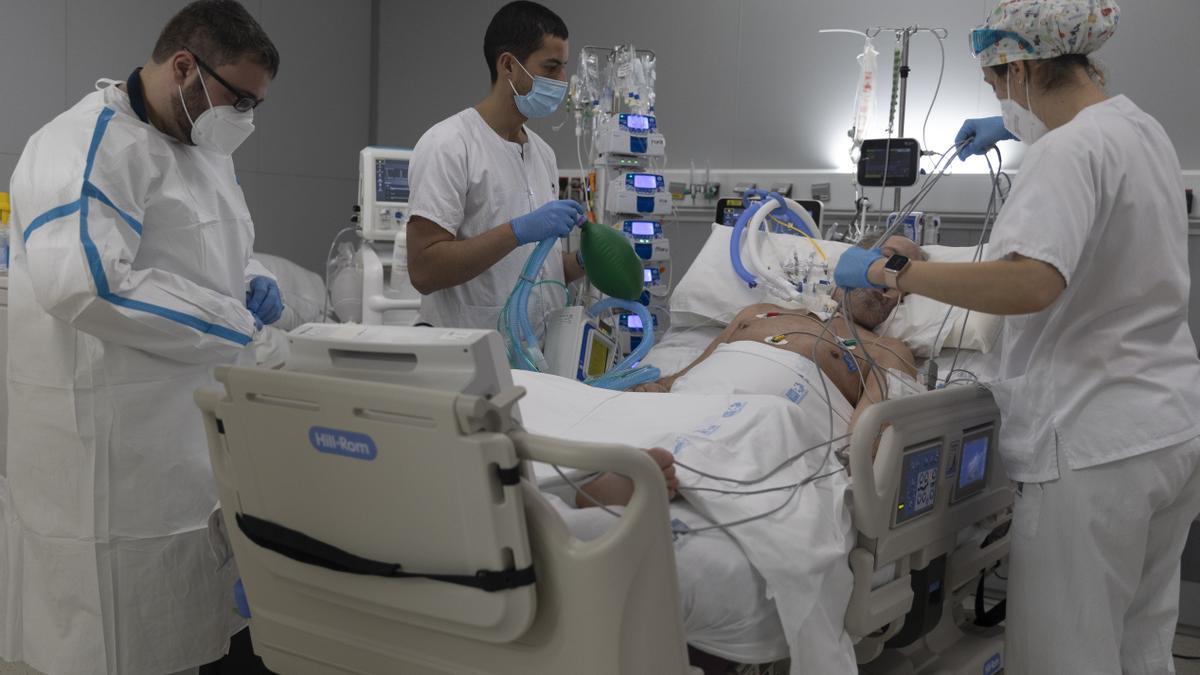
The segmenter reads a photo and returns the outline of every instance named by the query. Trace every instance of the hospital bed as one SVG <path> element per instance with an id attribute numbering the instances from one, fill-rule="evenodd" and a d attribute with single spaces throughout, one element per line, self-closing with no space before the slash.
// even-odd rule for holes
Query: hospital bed
<path id="1" fill-rule="evenodd" d="M 285 370 L 220 368 L 217 376 L 224 389 L 199 392 L 222 509 L 217 547 L 228 538 L 248 593 L 256 650 L 271 668 L 284 673 L 498 672 L 689 673 L 668 507 L 660 472 L 640 449 L 543 437 L 523 430 L 517 403 L 525 393 L 513 385 L 497 333 L 399 327 L 305 326 L 292 334 L 292 355 Z M 864 672 L 997 672 L 1003 662 L 998 632 L 964 633 L 961 599 L 1007 550 L 1011 493 L 997 458 L 998 412 L 989 394 L 975 387 L 957 387 L 874 405 L 862 418 L 850 442 L 852 545 L 847 559 L 853 578 L 847 607 L 825 608 L 841 617 Z M 619 520 L 597 540 L 579 542 L 533 483 L 530 461 L 627 475 L 635 482 L 635 495 Z"/>

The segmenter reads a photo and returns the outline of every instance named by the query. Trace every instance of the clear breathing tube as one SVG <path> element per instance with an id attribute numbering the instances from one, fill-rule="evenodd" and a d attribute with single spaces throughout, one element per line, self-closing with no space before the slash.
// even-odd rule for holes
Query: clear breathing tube
<path id="1" fill-rule="evenodd" d="M 658 368 L 650 366 L 637 366 L 654 345 L 653 319 L 647 307 L 638 302 L 612 298 L 607 298 L 593 305 L 589 310 L 590 316 L 597 317 L 602 313 L 614 309 L 618 309 L 638 316 L 642 323 L 643 336 L 637 347 L 623 360 L 603 375 L 584 382 L 597 388 L 623 390 L 659 379 L 661 374 Z"/>
<path id="2" fill-rule="evenodd" d="M 538 339 L 528 317 L 529 298 L 536 281 L 537 275 L 556 242 L 555 238 L 548 238 L 538 243 L 522 269 L 520 276 L 502 311 L 502 323 L 507 330 L 502 331 L 508 351 L 509 362 L 515 368 L 540 372 L 548 369 L 548 365 L 538 343 Z"/>
<path id="3" fill-rule="evenodd" d="M 523 267 L 520 276 L 501 313 L 500 323 L 501 333 L 506 345 L 510 365 L 517 369 L 541 372 L 548 370 L 548 364 L 540 347 L 536 333 L 529 320 L 529 297 L 536 284 L 537 275 L 556 243 L 555 237 L 539 242 Z M 642 322 L 643 337 L 638 346 L 623 360 L 603 375 L 584 382 L 599 388 L 622 390 L 659 379 L 661 373 L 657 368 L 638 365 L 654 345 L 653 318 L 647 308 L 640 303 L 611 298 L 599 302 L 588 311 L 594 318 L 604 312 L 616 309 L 638 316 Z"/>

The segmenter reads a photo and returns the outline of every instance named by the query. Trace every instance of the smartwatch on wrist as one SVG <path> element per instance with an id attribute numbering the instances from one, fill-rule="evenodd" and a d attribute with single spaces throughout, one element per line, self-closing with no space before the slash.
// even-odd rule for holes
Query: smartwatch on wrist
<path id="1" fill-rule="evenodd" d="M 884 277 L 885 283 L 888 287 L 898 289 L 898 278 L 910 267 L 910 259 L 905 256 L 897 254 L 887 259 L 884 266 Z"/>

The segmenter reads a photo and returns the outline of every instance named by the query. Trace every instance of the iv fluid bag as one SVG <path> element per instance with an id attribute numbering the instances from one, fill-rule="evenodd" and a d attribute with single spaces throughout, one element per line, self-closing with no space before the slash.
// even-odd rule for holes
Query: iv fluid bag
<path id="1" fill-rule="evenodd" d="M 875 103 L 876 70 L 878 53 L 874 47 L 872 41 L 868 38 L 865 43 L 864 50 L 857 58 L 860 65 L 860 74 L 856 91 L 856 98 L 854 110 L 854 122 L 851 134 L 853 140 L 852 159 L 857 161 L 857 152 L 863 140 L 874 113 Z"/>

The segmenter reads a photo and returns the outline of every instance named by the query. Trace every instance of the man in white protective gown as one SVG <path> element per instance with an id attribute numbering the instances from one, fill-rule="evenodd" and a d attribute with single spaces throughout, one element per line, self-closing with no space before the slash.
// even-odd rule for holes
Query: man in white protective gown
<path id="1" fill-rule="evenodd" d="M 230 154 L 253 131 L 253 109 L 262 101 L 279 65 L 278 52 L 257 22 L 233 0 L 201 0 L 185 7 L 166 25 L 149 60 L 123 83 L 108 80 L 30 137 L 12 179 L 14 210 L 10 294 L 8 389 L 10 406 L 7 461 L 0 490 L 5 536 L 0 542 L 0 657 L 23 661 L 50 675 L 160 675 L 197 668 L 221 658 L 245 622 L 235 613 L 232 591 L 237 569 L 213 555 L 205 522 L 217 503 L 201 416 L 192 399 L 196 389 L 213 383 L 213 366 L 251 360 L 247 347 L 258 330 L 277 319 L 283 307 L 274 278 L 251 258 L 254 229 Z"/>
<path id="2" fill-rule="evenodd" d="M 1108 96 L 1090 55 L 1116 32 L 1120 11 L 1114 0 L 1004 0 L 970 38 L 970 46 L 1001 106 L 1002 117 L 967 121 L 956 140 L 962 156 L 992 152 L 997 141 L 1015 138 L 1029 146 L 991 236 L 988 261 L 960 264 L 913 261 L 877 252 L 852 251 L 840 259 L 835 274 L 839 286 L 887 286 L 989 314 L 1005 315 L 997 381 L 989 386 L 1003 415 L 999 450 L 1010 479 L 1020 482 L 1014 507 L 1006 624 L 1005 672 L 1019 675 L 1048 673 L 1137 674 L 1173 672 L 1172 646 L 1179 607 L 1181 556 L 1191 524 L 1200 512 L 1200 365 L 1188 321 L 1190 280 L 1183 176 L 1175 149 L 1161 124 L 1124 96 Z"/>

